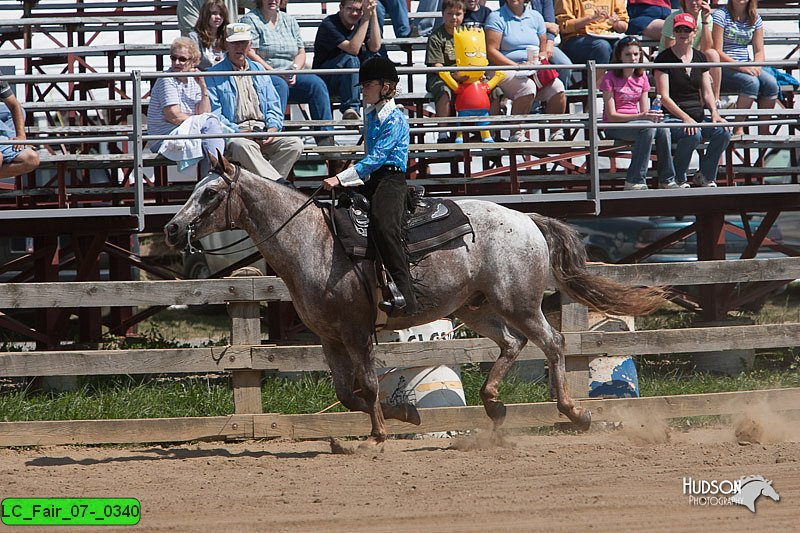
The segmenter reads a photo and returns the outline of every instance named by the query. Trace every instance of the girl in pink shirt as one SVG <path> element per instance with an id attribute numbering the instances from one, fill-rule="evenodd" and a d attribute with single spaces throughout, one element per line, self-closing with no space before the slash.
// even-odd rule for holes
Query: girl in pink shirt
<path id="1" fill-rule="evenodd" d="M 603 121 L 610 123 L 626 123 L 649 124 L 663 120 L 662 110 L 651 110 L 648 95 L 650 86 L 647 76 L 642 68 L 618 68 L 607 71 L 601 80 L 600 86 L 603 96 L 604 106 Z M 669 129 L 647 127 L 639 128 L 606 128 L 606 137 L 615 140 L 633 141 L 630 165 L 627 172 L 625 190 L 647 190 L 646 177 L 652 146 L 655 139 L 657 155 L 657 170 L 660 188 L 679 188 L 675 181 L 675 174 L 671 153 L 671 138 Z M 614 48 L 611 62 L 629 64 L 641 63 L 642 57 L 640 43 L 637 37 L 628 36 L 620 40 Z"/>

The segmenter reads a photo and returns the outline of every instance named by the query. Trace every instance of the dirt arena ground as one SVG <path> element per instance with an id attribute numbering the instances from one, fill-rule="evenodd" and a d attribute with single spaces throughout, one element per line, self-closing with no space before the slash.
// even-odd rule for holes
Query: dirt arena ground
<path id="1" fill-rule="evenodd" d="M 141 524 L 125 531 L 500 531 L 796 531 L 800 513 L 800 433 L 795 424 L 764 417 L 739 420 L 728 425 L 680 430 L 644 419 L 617 430 L 594 430 L 587 434 L 507 435 L 499 441 L 480 434 L 445 439 L 389 440 L 381 453 L 334 454 L 330 443 L 322 441 L 271 441 L 236 443 L 200 443 L 159 447 L 52 447 L 18 450 L 0 449 L 0 497 L 137 497 L 142 505 Z M 683 477 L 710 480 L 736 479 L 755 473 L 772 481 L 781 501 L 759 497 L 755 514 L 741 506 L 691 506 L 682 488 Z M 349 450 L 355 441 L 336 442 Z"/>

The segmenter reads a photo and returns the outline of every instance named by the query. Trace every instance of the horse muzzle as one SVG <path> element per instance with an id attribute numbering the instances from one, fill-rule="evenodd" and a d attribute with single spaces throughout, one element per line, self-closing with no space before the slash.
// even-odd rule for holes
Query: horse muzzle
<path id="1" fill-rule="evenodd" d="M 164 228 L 166 244 L 174 248 L 181 248 L 187 245 L 187 238 L 188 228 L 175 222 L 169 222 Z"/>

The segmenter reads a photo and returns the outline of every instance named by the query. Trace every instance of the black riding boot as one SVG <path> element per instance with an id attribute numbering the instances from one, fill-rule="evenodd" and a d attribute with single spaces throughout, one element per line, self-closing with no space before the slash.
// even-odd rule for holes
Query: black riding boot
<path id="1" fill-rule="evenodd" d="M 402 310 L 409 315 L 416 313 L 417 307 L 404 244 L 403 222 L 407 201 L 408 191 L 404 174 L 399 172 L 382 172 L 373 174 L 370 181 L 378 178 L 372 186 L 370 224 L 368 232 L 385 266 L 403 297 L 404 301 L 382 302 L 381 308 L 393 315 Z"/>

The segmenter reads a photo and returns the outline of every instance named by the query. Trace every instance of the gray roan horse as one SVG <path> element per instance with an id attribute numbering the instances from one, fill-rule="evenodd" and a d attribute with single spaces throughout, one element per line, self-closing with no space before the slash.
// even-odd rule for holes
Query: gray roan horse
<path id="1" fill-rule="evenodd" d="M 653 311 L 662 301 L 659 291 L 627 287 L 587 272 L 585 251 L 579 235 L 567 225 L 550 218 L 516 212 L 490 202 L 465 199 L 457 201 L 474 227 L 474 236 L 467 235 L 426 256 L 411 269 L 418 288 L 419 312 L 411 317 L 389 318 L 388 329 L 404 329 L 453 314 L 476 332 L 497 342 L 501 351 L 480 392 L 485 409 L 497 429 L 503 422 L 507 408 L 497 399 L 500 382 L 529 339 L 545 352 L 551 370 L 558 409 L 580 428 L 589 428 L 592 414 L 575 405 L 566 388 L 562 335 L 547 323 L 540 307 L 550 272 L 560 288 L 576 300 L 606 313 L 638 315 Z M 295 307 L 304 324 L 320 337 L 326 360 L 331 369 L 337 397 L 346 408 L 369 413 L 373 429 L 364 447 L 381 444 L 386 438 L 385 417 L 419 425 L 419 412 L 409 404 L 397 406 L 379 402 L 379 385 L 374 366 L 372 334 L 374 329 L 375 304 L 363 285 L 359 272 L 367 272 L 371 288 L 375 283 L 373 268 L 358 269 L 333 238 L 322 209 L 310 206 L 277 231 L 308 200 L 303 194 L 212 157 L 212 171 L 197 187 L 184 206 L 164 228 L 170 246 L 186 246 L 190 225 L 195 239 L 236 226 L 245 229 L 271 267 L 287 285 Z"/>

